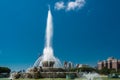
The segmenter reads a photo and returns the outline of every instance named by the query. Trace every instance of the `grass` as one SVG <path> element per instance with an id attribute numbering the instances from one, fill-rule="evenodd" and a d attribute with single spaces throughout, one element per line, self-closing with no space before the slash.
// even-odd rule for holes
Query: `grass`
<path id="1" fill-rule="evenodd" d="M 13 79 L 16 80 L 67 80 L 64 78 L 42 78 L 40 79 Z M 9 80 L 11 79 L 0 78 L 0 80 Z"/>
<path id="2" fill-rule="evenodd" d="M 64 78 L 43 78 L 41 79 L 14 79 L 17 80 L 68 80 Z M 120 77 L 119 79 L 113 78 L 108 79 L 107 77 L 103 77 L 102 80 L 120 80 Z M 1 80 L 9 80 L 11 79 L 1 78 L 0 79 Z M 77 79 L 73 79 L 76 80 L 83 80 L 79 78 L 75 78 Z"/>
<path id="3" fill-rule="evenodd" d="M 102 80 L 120 80 L 120 78 L 113 78 L 103 77 Z"/>

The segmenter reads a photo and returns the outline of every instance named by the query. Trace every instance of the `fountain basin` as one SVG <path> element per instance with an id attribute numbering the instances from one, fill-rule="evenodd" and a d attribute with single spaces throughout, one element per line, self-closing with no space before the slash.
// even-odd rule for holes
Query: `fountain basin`
<path id="1" fill-rule="evenodd" d="M 43 67 L 53 67 L 55 62 L 56 61 L 43 61 L 42 63 Z"/>

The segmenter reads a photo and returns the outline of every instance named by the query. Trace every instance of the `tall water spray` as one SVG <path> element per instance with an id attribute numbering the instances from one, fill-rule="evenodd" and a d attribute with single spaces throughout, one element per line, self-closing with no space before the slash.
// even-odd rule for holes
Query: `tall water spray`
<path id="1" fill-rule="evenodd" d="M 48 13 L 47 23 L 46 30 L 46 40 L 45 47 L 43 51 L 44 56 L 43 60 L 44 58 L 44 61 L 53 61 L 54 59 L 53 60 L 53 55 L 52 42 L 53 30 L 53 26 L 52 17 L 50 9 L 49 8 Z"/>
<path id="2" fill-rule="evenodd" d="M 53 25 L 51 12 L 49 7 L 48 14 L 47 22 L 46 31 L 46 46 L 44 47 L 51 47 L 52 45 L 51 46 L 52 41 L 51 43 L 52 39 L 51 41 L 53 34 Z"/>
<path id="3" fill-rule="evenodd" d="M 47 62 L 51 61 L 54 61 L 55 62 L 54 67 L 60 67 L 61 66 L 61 62 L 58 60 L 60 59 L 58 59 L 54 56 L 54 52 L 52 47 L 52 43 L 53 29 L 53 25 L 52 16 L 50 8 L 49 7 L 47 21 L 46 30 L 46 34 L 45 39 L 46 37 L 45 42 L 45 46 L 43 51 L 43 55 L 38 58 L 34 64 L 35 67 L 42 66 L 44 66 L 41 64 L 45 61 L 49 61 Z"/>

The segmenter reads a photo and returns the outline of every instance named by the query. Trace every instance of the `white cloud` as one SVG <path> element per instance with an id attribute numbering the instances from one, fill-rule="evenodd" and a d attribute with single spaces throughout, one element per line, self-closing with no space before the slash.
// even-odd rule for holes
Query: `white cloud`
<path id="1" fill-rule="evenodd" d="M 59 2 L 56 2 L 55 5 L 55 9 L 60 10 L 65 8 L 64 3 L 63 1 Z"/>
<path id="2" fill-rule="evenodd" d="M 65 4 L 63 1 L 57 2 L 55 4 L 55 9 L 59 10 L 64 9 L 68 11 L 73 10 L 79 9 L 83 7 L 85 3 L 85 0 L 77 0 L 73 1 L 69 1 L 65 6 Z"/>
<path id="3" fill-rule="evenodd" d="M 72 1 L 68 2 L 67 9 L 68 11 L 71 10 L 79 9 L 84 6 L 85 2 L 85 0 L 75 0 L 74 2 Z"/>

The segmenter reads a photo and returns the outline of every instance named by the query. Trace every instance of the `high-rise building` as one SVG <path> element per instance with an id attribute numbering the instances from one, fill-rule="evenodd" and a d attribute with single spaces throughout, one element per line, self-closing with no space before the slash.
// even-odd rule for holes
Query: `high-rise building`
<path id="1" fill-rule="evenodd" d="M 120 70 L 120 60 L 117 59 L 113 57 L 109 57 L 107 60 L 99 61 L 98 64 L 98 70 L 100 70 L 104 68 L 113 69 L 115 69 L 117 71 L 119 68 Z"/>

